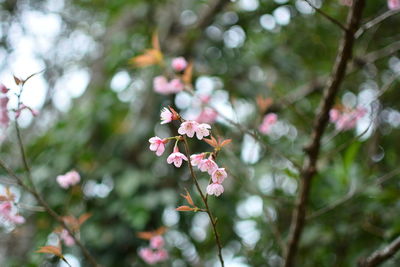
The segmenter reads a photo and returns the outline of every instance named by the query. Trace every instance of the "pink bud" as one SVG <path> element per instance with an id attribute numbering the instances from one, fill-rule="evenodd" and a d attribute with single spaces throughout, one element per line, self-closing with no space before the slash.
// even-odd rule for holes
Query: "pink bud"
<path id="1" fill-rule="evenodd" d="M 187 61 L 182 57 L 177 57 L 172 60 L 172 64 L 171 64 L 173 69 L 177 72 L 180 72 L 184 70 L 187 66 Z"/>

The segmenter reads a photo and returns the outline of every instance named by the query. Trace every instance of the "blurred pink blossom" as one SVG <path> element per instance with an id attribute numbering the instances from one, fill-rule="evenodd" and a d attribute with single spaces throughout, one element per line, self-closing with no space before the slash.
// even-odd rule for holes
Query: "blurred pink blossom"
<path id="1" fill-rule="evenodd" d="M 208 195 L 214 195 L 218 197 L 220 195 L 224 192 L 224 188 L 221 184 L 217 183 L 213 183 L 208 185 L 206 190 Z"/>
<path id="2" fill-rule="evenodd" d="M 150 247 L 152 247 L 154 249 L 159 249 L 163 247 L 165 242 L 164 241 L 163 237 L 159 235 L 155 236 L 150 239 Z"/>
<path id="3" fill-rule="evenodd" d="M 172 79 L 172 80 L 168 82 L 167 78 L 163 76 L 158 76 L 154 78 L 153 83 L 154 91 L 158 93 L 166 95 L 181 92 L 184 88 L 184 84 L 182 83 L 180 79 Z"/>
<path id="4" fill-rule="evenodd" d="M 182 57 L 177 57 L 172 60 L 172 64 L 171 65 L 174 70 L 174 71 L 179 72 L 183 71 L 187 66 L 187 61 Z"/>
<path id="5" fill-rule="evenodd" d="M 25 222 L 25 218 L 13 211 L 13 204 L 9 201 L 5 201 L 0 204 L 0 216 L 7 220 L 8 221 L 15 224 L 21 224 Z"/>
<path id="6" fill-rule="evenodd" d="M 159 137 L 156 136 L 149 139 L 150 147 L 149 147 L 151 151 L 155 151 L 157 156 L 161 156 L 164 153 L 165 149 L 165 145 L 167 141 L 167 140 L 159 138 Z"/>
<path id="7" fill-rule="evenodd" d="M 80 176 L 78 172 L 74 170 L 71 171 L 66 173 L 67 174 L 57 176 L 56 180 L 61 187 L 66 189 L 67 188 L 76 184 L 80 182 Z"/>
<path id="8" fill-rule="evenodd" d="M 157 263 L 158 261 L 158 257 L 153 251 L 151 248 L 143 248 L 139 250 L 139 255 L 146 263 L 151 265 Z"/>
<path id="9" fill-rule="evenodd" d="M 167 163 L 169 164 L 173 164 L 172 163 L 177 167 L 179 168 L 182 164 L 183 159 L 184 160 L 186 161 L 188 160 L 186 156 L 184 154 L 180 153 L 178 147 L 176 146 L 175 145 L 174 152 L 169 155 L 167 159 Z"/>
<path id="10" fill-rule="evenodd" d="M 269 134 L 271 129 L 271 126 L 275 124 L 276 123 L 278 118 L 276 114 L 274 113 L 270 113 L 266 115 L 265 116 L 260 126 L 259 127 L 259 131 L 264 134 Z"/>
<path id="11" fill-rule="evenodd" d="M 195 119 L 200 123 L 206 123 L 211 124 L 215 122 L 218 116 L 218 113 L 213 109 L 208 107 L 204 107 L 201 112 L 197 118 Z"/>
<path id="12" fill-rule="evenodd" d="M 330 110 L 330 121 L 335 124 L 335 126 L 338 131 L 342 131 L 349 130 L 355 127 L 358 120 L 365 116 L 367 112 L 366 108 L 360 107 L 356 107 L 358 108 L 345 110 L 342 111 L 335 108 Z"/>
<path id="13" fill-rule="evenodd" d="M 74 239 L 69 233 L 66 229 L 63 229 L 60 234 L 60 239 L 63 241 L 65 245 L 70 247 L 71 246 L 75 245 L 75 241 Z"/>
<path id="14" fill-rule="evenodd" d="M 388 7 L 389 9 L 394 10 L 400 9 L 400 0 L 389 0 L 387 1 Z"/>

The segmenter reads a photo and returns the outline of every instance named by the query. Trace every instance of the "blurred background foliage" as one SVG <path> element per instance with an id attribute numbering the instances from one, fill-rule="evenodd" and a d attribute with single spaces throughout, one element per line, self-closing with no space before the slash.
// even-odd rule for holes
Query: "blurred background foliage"
<path id="1" fill-rule="evenodd" d="M 168 227 L 166 238 L 171 258 L 164 266 L 218 266 L 215 243 L 205 213 L 177 213 L 174 208 L 184 203 L 180 195 L 186 186 L 198 200 L 186 167 L 177 169 L 166 164 L 165 156 L 158 158 L 148 148 L 148 139 L 154 135 L 165 136 L 174 135 L 177 129 L 158 125 L 161 106 L 171 105 L 189 115 L 192 108 L 188 95 L 181 93 L 174 97 L 158 95 L 152 91 L 152 78 L 162 72 L 158 67 L 135 69 L 128 65 L 129 59 L 151 46 L 152 33 L 158 31 L 163 52 L 167 58 L 183 55 L 194 62 L 194 85 L 198 91 L 213 92 L 220 112 L 252 131 L 258 127 L 262 117 L 256 106 L 256 96 L 271 97 L 274 102 L 270 110 L 279 114 L 279 123 L 272 134 L 257 141 L 221 117 L 213 126 L 214 132 L 234 142 L 219 155 L 219 164 L 228 168 L 229 174 L 225 194 L 210 201 L 218 220 L 227 266 L 279 266 L 282 262 L 282 251 L 276 238 L 277 231 L 286 238 L 298 183 L 298 173 L 291 163 L 273 151 L 277 149 L 299 164 L 303 161 L 303 147 L 307 142 L 325 82 L 332 67 L 342 31 L 301 0 L 218 0 L 214 1 L 196 0 L 91 0 L 0 0 L 0 75 L 2 83 L 15 90 L 12 74 L 23 78 L 41 69 L 46 71 L 27 82 L 23 102 L 41 112 L 35 119 L 26 111 L 20 119 L 35 182 L 47 201 L 61 214 L 78 216 L 88 211 L 92 216 L 83 226 L 80 237 L 98 261 L 105 266 L 145 266 L 137 255 L 138 248 L 147 244 L 136 236 L 137 232 L 155 229 L 163 225 Z M 369 110 L 369 115 L 358 123 L 356 129 L 338 133 L 331 124 L 324 137 L 318 177 L 314 181 L 306 226 L 300 246 L 297 266 L 354 266 L 359 257 L 367 255 L 400 234 L 399 181 L 395 175 L 381 184 L 373 184 L 382 176 L 398 170 L 400 113 L 398 80 L 394 77 L 400 73 L 398 15 L 393 15 L 358 38 L 350 68 L 336 102 L 351 106 L 362 105 Z M 57 225 L 47 214 L 28 209 L 20 209 L 28 222 L 17 228 L 3 228 L 0 240 L 0 262 L 2 266 L 51 266 L 59 264 L 57 260 L 33 252 L 54 237 L 50 234 Z M 2 144 L 0 155 L 19 173 L 23 173 L 14 130 L 10 127 Z M 83 179 L 80 187 L 64 191 L 57 185 L 55 177 L 71 169 L 79 170 Z M 312 0 L 318 6 L 344 24 L 348 9 L 337 0 Z M 363 18 L 364 23 L 387 11 L 386 0 L 368 1 Z M 87 266 L 79 248 L 65 248 L 68 259 L 78 266 Z M 13 187 L 20 197 L 19 203 L 35 205 L 33 198 Z M 208 145 L 192 141 L 190 145 L 193 152 L 209 150 Z M 346 200 L 334 209 L 319 211 L 341 199 Z M 384 266 L 398 266 L 400 259 L 397 255 Z M 386 86 L 386 92 L 377 100 L 376 95 Z M 206 186 L 207 178 L 201 176 L 202 187 Z"/>

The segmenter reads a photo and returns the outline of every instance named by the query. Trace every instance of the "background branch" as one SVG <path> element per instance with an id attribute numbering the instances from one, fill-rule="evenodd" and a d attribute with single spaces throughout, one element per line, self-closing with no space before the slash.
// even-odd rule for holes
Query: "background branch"
<path id="1" fill-rule="evenodd" d="M 311 137 L 311 143 L 305 148 L 306 156 L 306 160 L 300 176 L 300 187 L 295 208 L 293 212 L 289 235 L 287 246 L 287 253 L 285 256 L 285 267 L 294 266 L 295 255 L 296 256 L 301 235 L 304 227 L 305 221 L 306 208 L 311 188 L 312 179 L 317 172 L 317 163 L 320 151 L 321 139 L 329 120 L 329 112 L 333 105 L 335 97 L 339 90 L 346 73 L 347 64 L 351 58 L 354 40 L 354 34 L 357 29 L 361 19 L 363 9 L 365 4 L 365 0 L 354 0 L 347 19 L 347 30 L 344 34 L 339 47 L 334 67 L 326 87 L 324 96 L 321 101 L 319 110 L 314 125 Z"/>

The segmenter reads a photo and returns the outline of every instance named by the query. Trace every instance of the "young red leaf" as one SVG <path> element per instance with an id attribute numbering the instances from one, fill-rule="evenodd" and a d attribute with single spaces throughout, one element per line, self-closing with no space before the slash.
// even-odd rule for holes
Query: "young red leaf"
<path id="1" fill-rule="evenodd" d="M 80 225 L 81 225 L 92 216 L 90 213 L 85 213 L 81 215 L 78 220 L 79 224 Z"/>
<path id="2" fill-rule="evenodd" d="M 60 247 L 52 246 L 42 246 L 44 247 L 40 247 L 36 252 L 36 253 L 40 253 L 51 254 L 57 256 L 61 258 L 64 258 L 62 254 L 61 248 Z"/>
<path id="3" fill-rule="evenodd" d="M 185 84 L 190 85 L 192 81 L 192 75 L 193 67 L 193 63 L 190 62 L 186 68 L 184 74 L 182 76 L 182 80 Z"/>
<path id="4" fill-rule="evenodd" d="M 185 187 L 186 195 L 181 194 L 182 197 L 186 199 L 186 200 L 191 206 L 195 206 L 193 201 L 190 195 L 190 194 L 186 188 Z"/>
<path id="5" fill-rule="evenodd" d="M 220 145 L 220 147 L 224 147 L 223 146 L 227 145 L 232 142 L 232 139 L 227 139 L 223 141 L 222 141 Z"/>
<path id="6" fill-rule="evenodd" d="M 188 206 L 181 206 L 177 208 L 176 207 L 176 211 L 192 211 L 196 209 L 197 208 L 192 208 Z"/>

